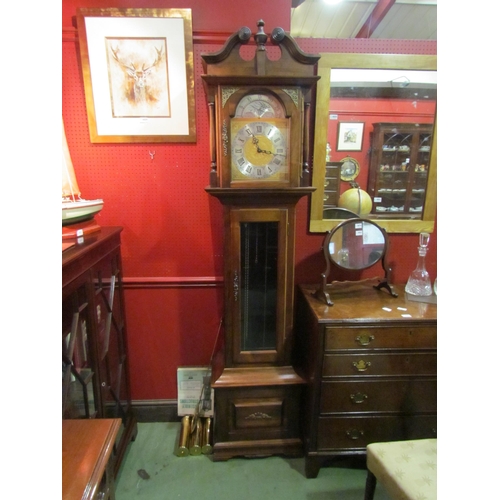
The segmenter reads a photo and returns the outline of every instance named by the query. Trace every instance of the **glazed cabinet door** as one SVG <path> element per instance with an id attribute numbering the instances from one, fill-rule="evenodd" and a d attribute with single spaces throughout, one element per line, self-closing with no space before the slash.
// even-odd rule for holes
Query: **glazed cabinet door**
<path id="1" fill-rule="evenodd" d="M 131 415 L 130 406 L 127 350 L 126 346 L 125 325 L 120 257 L 119 251 L 113 251 L 95 265 L 92 269 L 93 276 L 97 350 L 100 387 L 100 403 L 102 418 L 121 418 L 124 423 L 117 438 L 119 444 L 122 437 L 123 430 L 127 425 L 127 420 Z"/>
<path id="2" fill-rule="evenodd" d="M 259 363 L 281 364 L 284 358 L 284 339 L 290 327 L 286 314 L 286 308 L 291 298 L 288 288 L 289 270 L 288 210 L 284 208 L 239 208 L 230 210 L 230 243 L 231 247 L 227 278 L 230 286 L 226 287 L 228 303 L 232 350 L 230 363 L 236 365 Z"/>
<path id="3" fill-rule="evenodd" d="M 99 392 L 95 371 L 95 351 L 93 347 L 91 333 L 93 326 L 92 301 L 92 288 L 89 284 L 89 273 L 85 273 L 63 291 L 62 310 L 62 418 L 66 419 L 75 418 L 92 418 L 96 416 L 98 409 L 98 403 L 97 399 Z"/>

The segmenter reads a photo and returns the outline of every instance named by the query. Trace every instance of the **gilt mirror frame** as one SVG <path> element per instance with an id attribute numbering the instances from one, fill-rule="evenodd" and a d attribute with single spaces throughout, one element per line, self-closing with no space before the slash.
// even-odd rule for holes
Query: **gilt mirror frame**
<path id="1" fill-rule="evenodd" d="M 310 232 L 319 233 L 328 232 L 342 221 L 334 219 L 323 219 L 324 180 L 326 171 L 326 158 L 325 154 L 327 143 L 328 119 L 330 104 L 330 72 L 331 68 L 339 69 L 343 68 L 354 69 L 387 69 L 428 70 L 433 71 L 437 70 L 437 55 L 370 54 L 338 53 L 320 53 L 321 57 L 318 63 L 318 74 L 320 78 L 317 84 L 315 125 L 313 160 L 313 174 L 312 185 L 317 188 L 311 197 L 310 223 L 309 228 Z M 435 118 L 434 124 L 433 137 L 425 202 L 421 219 L 378 220 L 374 221 L 390 233 L 407 233 L 434 232 L 437 203 L 437 122 Z"/>

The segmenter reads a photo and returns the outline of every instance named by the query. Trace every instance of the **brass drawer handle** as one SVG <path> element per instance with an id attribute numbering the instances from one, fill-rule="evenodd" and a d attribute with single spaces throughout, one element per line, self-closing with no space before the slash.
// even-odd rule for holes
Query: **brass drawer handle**
<path id="1" fill-rule="evenodd" d="M 355 429 L 350 429 L 352 430 L 347 430 L 346 433 L 349 438 L 353 440 L 357 440 L 361 438 L 364 434 L 365 433 L 361 430 Z"/>
<path id="2" fill-rule="evenodd" d="M 368 395 L 363 393 L 358 393 L 360 392 L 353 394 L 350 395 L 350 397 L 351 401 L 356 404 L 360 404 L 364 402 L 368 397 Z"/>
<path id="3" fill-rule="evenodd" d="M 357 336 L 355 340 L 359 344 L 363 346 L 369 345 L 375 338 L 374 335 L 364 334 L 360 334 L 362 335 Z"/>
<path id="4" fill-rule="evenodd" d="M 352 363 L 354 368 L 359 372 L 363 372 L 367 370 L 371 365 L 371 362 L 365 362 L 364 360 L 360 360 L 360 361 Z"/>

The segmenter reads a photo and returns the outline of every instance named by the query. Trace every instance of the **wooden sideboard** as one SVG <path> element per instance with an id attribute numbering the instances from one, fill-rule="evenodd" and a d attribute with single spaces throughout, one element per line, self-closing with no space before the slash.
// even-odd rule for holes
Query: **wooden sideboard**
<path id="1" fill-rule="evenodd" d="M 395 299 L 384 290 L 375 290 L 370 282 L 338 282 L 329 290 L 334 306 L 329 306 L 314 297 L 315 287 L 300 285 L 297 298 L 296 323 L 297 361 L 308 383 L 303 425 L 307 477 L 316 477 L 322 464 L 327 461 L 343 455 L 361 455 L 366 453 L 366 445 L 372 442 L 437 437 L 437 305 L 406 300 L 403 287 L 394 287 L 399 296 Z"/>
<path id="2" fill-rule="evenodd" d="M 122 422 L 116 444 L 114 459 L 114 473 L 116 477 L 128 443 L 137 435 L 137 423 L 131 408 L 127 343 L 120 246 L 121 227 L 104 227 L 99 231 L 74 240 L 65 240 L 75 244 L 62 252 L 62 374 L 63 378 L 62 419 L 119 418 Z"/>
<path id="3" fill-rule="evenodd" d="M 62 500 L 115 500 L 115 489 L 112 450 L 121 425 L 121 419 L 88 419 L 78 420 L 62 420 Z"/>

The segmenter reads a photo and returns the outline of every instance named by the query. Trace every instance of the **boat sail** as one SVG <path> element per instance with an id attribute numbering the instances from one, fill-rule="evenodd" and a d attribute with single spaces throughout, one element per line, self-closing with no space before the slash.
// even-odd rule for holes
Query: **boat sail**
<path id="1" fill-rule="evenodd" d="M 90 220 L 102 209 L 104 203 L 102 199 L 88 200 L 81 198 L 81 193 L 77 181 L 73 165 L 69 151 L 64 126 L 64 122 L 62 122 L 62 225 L 64 226 Z"/>

